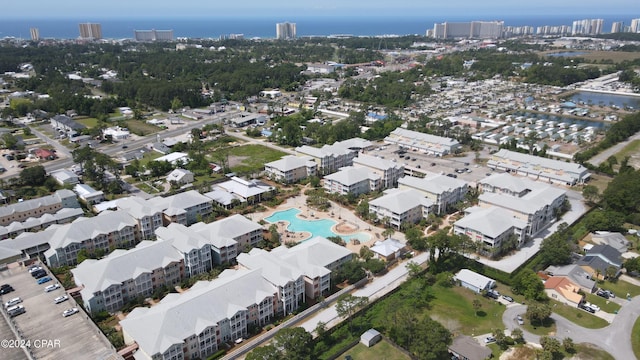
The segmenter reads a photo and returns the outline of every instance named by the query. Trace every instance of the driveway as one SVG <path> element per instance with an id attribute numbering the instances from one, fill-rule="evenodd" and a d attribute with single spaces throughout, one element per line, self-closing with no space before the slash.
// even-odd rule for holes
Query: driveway
<path id="1" fill-rule="evenodd" d="M 577 343 L 591 343 L 601 348 L 609 353 L 616 359 L 634 359 L 635 357 L 631 345 L 631 341 L 630 337 L 633 326 L 640 313 L 640 297 L 636 297 L 630 302 L 621 308 L 618 314 L 613 320 L 610 325 L 600 329 L 590 329 L 584 328 L 554 313 L 550 316 L 555 321 L 557 330 L 555 337 L 561 340 L 567 337 L 571 338 Z M 515 319 L 517 314 L 523 314 L 527 311 L 525 305 L 514 304 L 507 307 L 503 315 L 503 322 L 508 330 L 512 330 L 519 327 Z M 536 335 L 523 331 L 526 342 L 539 343 L 540 337 Z"/>

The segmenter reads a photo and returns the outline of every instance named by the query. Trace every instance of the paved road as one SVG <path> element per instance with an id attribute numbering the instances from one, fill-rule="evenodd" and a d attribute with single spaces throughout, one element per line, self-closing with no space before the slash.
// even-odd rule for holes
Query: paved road
<path id="1" fill-rule="evenodd" d="M 591 158 L 588 162 L 595 166 L 599 166 L 599 165 L 607 160 L 610 156 L 614 155 L 620 151 L 632 141 L 640 139 L 640 132 L 639 132 L 628 138 L 628 140 L 619 143 L 605 150 Z"/>
<path id="2" fill-rule="evenodd" d="M 556 322 L 556 337 L 561 340 L 567 337 L 571 338 L 577 343 L 591 343 L 601 348 L 609 353 L 616 359 L 635 359 L 631 344 L 631 331 L 636 320 L 640 315 L 640 297 L 636 297 L 630 302 L 624 305 L 620 310 L 618 314 L 609 326 L 599 329 L 590 329 L 584 328 L 554 313 L 551 317 Z M 503 322 L 508 330 L 513 330 L 519 326 L 515 320 L 516 315 L 526 313 L 526 305 L 513 304 L 508 306 L 503 315 Z M 523 331 L 526 342 L 539 343 L 540 337 L 536 335 Z"/>

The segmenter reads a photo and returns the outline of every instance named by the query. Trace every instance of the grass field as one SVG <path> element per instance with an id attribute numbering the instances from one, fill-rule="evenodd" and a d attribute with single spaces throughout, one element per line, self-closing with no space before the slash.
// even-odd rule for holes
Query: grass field
<path id="1" fill-rule="evenodd" d="M 527 331 L 533 334 L 541 336 L 546 335 L 550 335 L 555 334 L 556 330 L 556 326 L 554 320 L 550 318 L 540 324 L 533 324 L 525 318 L 525 322 L 522 327 Z"/>
<path id="2" fill-rule="evenodd" d="M 594 304 L 599 306 L 602 311 L 609 313 L 617 313 L 621 306 L 614 302 L 612 302 L 602 297 L 598 296 L 594 294 L 586 294 L 586 301 Z"/>
<path id="3" fill-rule="evenodd" d="M 475 293 L 468 289 L 456 286 L 449 288 L 444 288 L 436 286 L 434 290 L 435 299 L 431 302 L 432 306 L 431 317 L 441 323 L 451 331 L 468 335 L 475 335 L 489 333 L 498 328 L 504 328 L 502 321 L 502 315 L 505 310 L 505 306 L 496 301 Z M 481 306 L 476 313 L 472 304 L 475 299 L 480 300 Z"/>
<path id="4" fill-rule="evenodd" d="M 271 162 L 279 159 L 286 154 L 286 153 L 260 145 L 250 144 L 248 145 L 238 146 L 229 148 L 228 152 L 231 170 L 239 174 L 252 174 L 263 170 L 265 163 Z M 233 162 L 231 158 L 236 159 Z"/>
<path id="5" fill-rule="evenodd" d="M 553 307 L 553 312 L 571 321 L 580 326 L 591 329 L 597 329 L 605 327 L 609 325 L 607 321 L 601 318 L 595 316 L 589 313 L 574 306 L 569 306 L 553 300 L 550 301 Z M 579 339 L 575 339 L 576 341 Z"/>
<path id="6" fill-rule="evenodd" d="M 74 120 L 88 128 L 92 128 L 98 125 L 98 119 L 94 118 L 84 117 L 78 117 L 74 119 Z"/>
<path id="7" fill-rule="evenodd" d="M 636 52 L 607 51 L 586 51 L 580 50 L 581 53 L 586 53 L 575 57 L 577 58 L 581 58 L 592 61 L 610 60 L 615 63 L 619 63 L 625 61 L 631 61 L 640 58 L 640 53 Z M 561 50 L 553 50 L 542 52 L 539 54 L 543 56 L 551 53 L 555 53 Z"/>
<path id="8" fill-rule="evenodd" d="M 606 281 L 602 282 L 598 282 L 597 286 L 607 290 L 613 291 L 616 296 L 625 298 L 628 293 L 633 297 L 640 295 L 640 287 L 634 285 L 622 280 L 618 280 L 615 282 Z"/>
<path id="9" fill-rule="evenodd" d="M 400 351 L 388 342 L 383 340 L 371 347 L 367 347 L 360 343 L 353 347 L 343 354 L 340 358 L 341 359 L 348 355 L 352 357 L 353 360 L 359 360 L 382 359 L 390 360 L 403 359 L 410 359 L 410 357 Z"/>
<path id="10" fill-rule="evenodd" d="M 126 125 L 130 132 L 138 135 L 143 136 L 151 134 L 158 132 L 162 129 L 154 125 L 148 124 L 142 121 L 130 119 L 125 121 Z"/>
<path id="11" fill-rule="evenodd" d="M 589 180 L 588 185 L 592 185 L 596 186 L 599 190 L 601 194 L 607 187 L 610 182 L 611 182 L 612 178 L 608 176 L 599 174 L 592 174 Z"/>
<path id="12" fill-rule="evenodd" d="M 588 344 L 580 343 L 582 344 L 576 344 L 575 348 L 580 360 L 615 360 L 613 356 L 601 349 Z M 574 339 L 575 342 L 579 341 L 578 339 Z"/>

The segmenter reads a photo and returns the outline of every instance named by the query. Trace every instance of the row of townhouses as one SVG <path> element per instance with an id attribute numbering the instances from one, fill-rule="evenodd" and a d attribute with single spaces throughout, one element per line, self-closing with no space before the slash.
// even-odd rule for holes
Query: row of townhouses
<path id="1" fill-rule="evenodd" d="M 493 154 L 486 165 L 491 168 L 511 172 L 537 180 L 572 186 L 578 184 L 584 184 L 590 176 L 588 169 L 580 164 L 544 158 L 512 151 L 505 149 L 501 149 L 497 153 Z"/>
<path id="2" fill-rule="evenodd" d="M 248 253 L 243 253 L 238 256 L 239 269 L 225 270 L 216 280 L 199 282 L 183 294 L 169 294 L 152 308 L 136 308 L 121 322 L 125 343 L 130 344 L 137 343 L 136 359 L 182 359 L 205 358 L 224 346 L 224 344 L 247 336 L 249 326 L 263 326 L 297 309 L 308 299 L 327 294 L 330 288 L 330 272 L 351 259 L 352 252 L 322 237 L 316 237 L 291 248 L 279 247 L 269 252 L 259 249 L 253 249 Z"/>
<path id="3" fill-rule="evenodd" d="M 170 224 L 166 227 L 161 227 L 156 230 L 157 241 L 144 240 L 131 250 L 117 250 L 99 260 L 85 260 L 72 271 L 76 284 L 84 289 L 80 291 L 86 309 L 90 312 L 105 310 L 115 312 L 129 301 L 141 297 L 147 297 L 160 287 L 174 285 L 184 279 L 208 272 L 216 265 L 233 261 L 241 251 L 257 246 L 262 239 L 262 226 L 240 215 L 235 215 L 209 224 L 197 223 L 189 227 L 176 223 Z"/>

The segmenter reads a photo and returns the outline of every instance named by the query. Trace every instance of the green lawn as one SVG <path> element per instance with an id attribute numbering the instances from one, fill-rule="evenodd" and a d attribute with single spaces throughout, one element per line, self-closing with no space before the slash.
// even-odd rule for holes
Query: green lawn
<path id="1" fill-rule="evenodd" d="M 343 359 L 347 355 L 351 356 L 353 360 L 357 360 L 384 359 L 389 360 L 410 359 L 410 357 L 400 351 L 388 342 L 383 340 L 369 348 L 360 343 L 359 343 L 339 357 L 339 359 Z"/>
<path id="2" fill-rule="evenodd" d="M 577 343 L 575 347 L 576 353 L 580 360 L 615 360 L 613 356 L 612 356 L 607 352 L 599 348 L 595 347 L 590 344 L 581 343 Z M 579 341 L 579 339 L 574 339 L 575 342 Z"/>
<path id="3" fill-rule="evenodd" d="M 534 334 L 541 336 L 547 335 L 551 335 L 555 334 L 556 330 L 556 325 L 554 320 L 550 318 L 540 324 L 532 324 L 528 319 L 524 318 L 524 314 L 522 314 L 523 318 L 525 321 L 523 327 L 527 331 Z"/>
<path id="4" fill-rule="evenodd" d="M 144 154 L 142 159 L 140 161 L 140 165 L 142 166 L 146 166 L 149 162 L 154 160 L 163 156 L 163 155 L 155 151 L 151 151 Z"/>
<path id="5" fill-rule="evenodd" d="M 631 156 L 640 153 L 640 140 L 633 140 L 619 152 L 615 154 L 616 159 L 620 162 L 627 156 Z"/>
<path id="6" fill-rule="evenodd" d="M 634 285 L 622 280 L 618 280 L 614 282 L 606 281 L 602 282 L 598 282 L 597 286 L 607 290 L 613 291 L 617 297 L 626 297 L 627 292 L 633 297 L 640 295 L 640 287 Z"/>
<path id="7" fill-rule="evenodd" d="M 602 311 L 609 313 L 616 313 L 622 307 L 616 303 L 594 294 L 587 294 L 585 299 L 589 302 L 599 306 Z"/>
<path id="8" fill-rule="evenodd" d="M 595 316 L 583 310 L 579 309 L 575 306 L 566 305 L 551 299 L 551 303 L 553 308 L 553 312 L 573 322 L 578 325 L 586 328 L 595 329 L 606 327 L 608 325 L 609 325 L 607 321 L 601 318 Z M 577 341 L 579 339 L 574 339 Z"/>
<path id="9" fill-rule="evenodd" d="M 235 164 L 234 163 L 230 164 L 232 171 L 241 174 L 251 174 L 264 170 L 264 164 L 273 161 L 278 160 L 286 154 L 286 153 L 260 145 L 252 144 L 239 146 L 228 148 L 228 154 L 230 158 L 235 157 L 241 161 Z"/>
<path id="10" fill-rule="evenodd" d="M 98 125 L 98 119 L 94 118 L 84 117 L 78 117 L 74 120 L 81 124 L 87 127 L 88 128 L 92 128 Z"/>
<path id="11" fill-rule="evenodd" d="M 451 331 L 462 333 L 466 335 L 477 335 L 491 332 L 498 328 L 503 329 L 502 315 L 505 310 L 505 306 L 496 301 L 475 293 L 468 289 L 456 286 L 449 288 L 443 288 L 435 285 L 434 290 L 435 299 L 431 303 L 432 308 L 431 312 L 433 318 L 441 323 Z M 476 313 L 472 304 L 475 299 L 480 300 L 481 306 Z"/>
<path id="12" fill-rule="evenodd" d="M 638 318 L 635 323 L 632 329 L 631 338 L 631 342 L 634 353 L 636 357 L 636 358 L 640 359 L 640 318 Z"/>
<path id="13" fill-rule="evenodd" d="M 130 119 L 125 121 L 126 125 L 130 132 L 138 135 L 143 136 L 151 134 L 158 132 L 162 129 L 154 125 L 149 124 L 143 121 Z"/>

